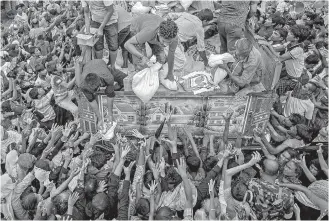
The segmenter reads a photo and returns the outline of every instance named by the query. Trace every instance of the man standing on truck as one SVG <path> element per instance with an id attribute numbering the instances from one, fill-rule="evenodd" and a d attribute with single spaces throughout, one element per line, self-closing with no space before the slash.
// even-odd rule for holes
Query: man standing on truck
<path id="1" fill-rule="evenodd" d="M 82 6 L 84 10 L 85 21 L 86 27 L 86 34 L 90 34 L 90 28 L 97 28 L 96 35 L 99 39 L 94 46 L 96 54 L 97 59 L 103 59 L 104 39 L 104 34 L 109 49 L 111 68 L 114 69 L 115 67 L 115 63 L 117 55 L 118 43 L 118 25 L 117 21 L 118 19 L 118 15 L 113 1 L 109 0 L 98 1 L 88 0 L 82 0 Z M 91 14 L 91 20 L 90 17 L 90 12 Z"/>
<path id="2" fill-rule="evenodd" d="M 235 42 L 239 39 L 244 37 L 244 33 L 246 29 L 246 20 L 251 17 L 256 13 L 257 9 L 257 3 L 260 1 L 249 1 L 222 1 L 221 4 L 220 11 L 218 19 L 218 29 L 220 37 L 221 46 L 220 51 L 221 54 L 226 52 L 230 52 L 235 50 Z"/>

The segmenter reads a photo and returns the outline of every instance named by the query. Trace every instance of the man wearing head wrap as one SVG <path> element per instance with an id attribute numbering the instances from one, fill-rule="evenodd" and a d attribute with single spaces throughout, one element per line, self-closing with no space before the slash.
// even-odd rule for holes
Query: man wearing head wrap
<path id="1" fill-rule="evenodd" d="M 260 92 L 265 91 L 265 88 L 261 81 L 262 77 L 262 73 L 264 69 L 264 66 L 262 61 L 261 54 L 252 44 L 252 42 L 245 38 L 243 38 L 236 41 L 235 45 L 236 49 L 235 55 L 237 62 L 233 64 L 230 69 L 226 66 L 219 66 L 228 72 L 229 79 L 225 80 L 220 83 L 221 91 L 225 93 L 236 93 L 236 95 L 242 97 L 252 92 Z"/>

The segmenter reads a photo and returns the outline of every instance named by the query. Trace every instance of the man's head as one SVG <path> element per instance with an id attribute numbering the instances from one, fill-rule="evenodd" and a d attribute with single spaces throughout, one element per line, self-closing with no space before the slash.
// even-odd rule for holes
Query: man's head
<path id="1" fill-rule="evenodd" d="M 279 168 L 279 164 L 277 160 L 275 160 L 265 159 L 263 163 L 264 167 L 264 173 L 268 174 L 270 176 L 277 176 L 278 174 Z"/>
<path id="2" fill-rule="evenodd" d="M 107 161 L 106 157 L 103 152 L 97 151 L 96 151 L 90 156 L 91 164 L 92 165 L 98 169 L 101 169 Z"/>
<path id="3" fill-rule="evenodd" d="M 137 214 L 143 217 L 147 217 L 148 213 L 149 215 L 150 209 L 150 204 L 148 199 L 144 198 L 140 198 L 138 202 L 137 201 L 136 210 Z"/>
<path id="4" fill-rule="evenodd" d="M 309 169 L 313 176 L 317 176 L 321 170 L 320 163 L 319 164 L 319 159 L 313 159 L 315 160 L 311 160 L 310 164 Z"/>
<path id="5" fill-rule="evenodd" d="M 94 218 L 98 218 L 105 210 L 109 209 L 116 209 L 112 207 L 114 206 L 112 205 L 110 205 L 110 200 L 106 193 L 99 193 L 95 195 L 92 200 L 93 212 L 94 213 L 93 216 Z"/>
<path id="6" fill-rule="evenodd" d="M 306 27 L 302 25 L 293 25 L 290 29 L 287 36 L 287 41 L 292 42 L 296 42 L 300 43 L 307 39 L 310 35 L 311 34 L 310 30 Z"/>
<path id="7" fill-rule="evenodd" d="M 178 27 L 177 25 L 173 20 L 169 19 L 168 20 L 161 22 L 159 28 L 159 40 L 162 45 L 167 46 L 171 44 L 177 36 L 178 31 Z"/>
<path id="8" fill-rule="evenodd" d="M 182 181 L 182 179 L 181 177 L 177 172 L 174 167 L 169 167 L 166 172 L 166 179 L 168 183 L 168 190 L 171 191 L 175 189 Z"/>
<path id="9" fill-rule="evenodd" d="M 46 93 L 44 89 L 42 88 L 33 88 L 29 93 L 30 98 L 34 100 L 39 99 L 45 95 Z"/>
<path id="10" fill-rule="evenodd" d="M 197 15 L 198 18 L 202 21 L 209 21 L 213 20 L 214 17 L 212 11 L 209 9 L 202 9 Z"/>
<path id="11" fill-rule="evenodd" d="M 304 61 L 305 65 L 305 67 L 312 75 L 314 71 L 314 67 L 320 62 L 320 58 L 317 54 L 313 53 L 311 54 L 307 57 L 306 57 Z"/>
<path id="12" fill-rule="evenodd" d="M 69 36 L 71 38 L 76 37 L 78 34 L 78 30 L 76 28 L 72 27 L 68 29 L 67 29 L 66 33 L 68 37 Z"/>
<path id="13" fill-rule="evenodd" d="M 162 207 L 157 210 L 154 218 L 156 219 L 154 220 L 174 220 L 176 216 L 175 217 L 176 213 L 173 209 L 172 211 L 169 207 L 163 206 L 165 207 Z"/>
<path id="14" fill-rule="evenodd" d="M 283 171 L 283 175 L 289 177 L 294 177 L 298 178 L 301 174 L 302 172 L 300 166 L 297 164 L 292 160 L 290 160 L 284 167 Z"/>
<path id="15" fill-rule="evenodd" d="M 40 75 L 38 76 L 46 76 L 47 74 L 47 70 L 43 64 L 37 64 L 35 67 L 36 72 Z"/>
<path id="16" fill-rule="evenodd" d="M 54 201 L 54 203 L 56 210 L 59 215 L 63 215 L 67 212 L 68 204 L 68 200 L 70 195 L 70 191 L 68 190 L 66 191 L 65 191 L 56 196 L 53 201 Z"/>
<path id="17" fill-rule="evenodd" d="M 85 81 L 85 83 L 87 87 L 93 90 L 96 90 L 101 85 L 101 81 L 98 75 L 94 73 L 90 73 L 86 76 Z"/>
<path id="18" fill-rule="evenodd" d="M 34 213 L 35 210 L 36 212 L 37 206 L 42 200 L 42 196 L 40 194 L 32 193 L 34 192 L 27 194 L 23 196 L 21 200 L 21 204 L 24 210 L 26 210 L 30 212 Z"/>
<path id="19" fill-rule="evenodd" d="M 307 20 L 314 20 L 317 16 L 318 15 L 314 13 L 309 11 L 308 11 L 304 12 L 304 14 L 302 15 L 302 19 Z"/>
<path id="20" fill-rule="evenodd" d="M 208 157 L 203 164 L 203 167 L 205 171 L 206 172 L 212 171 L 210 170 L 213 169 L 217 163 L 218 162 L 218 158 L 213 156 L 209 157 Z"/>
<path id="21" fill-rule="evenodd" d="M 19 14 L 21 14 L 25 5 L 23 4 L 19 4 L 17 5 L 16 6 L 16 12 Z"/>
<path id="22" fill-rule="evenodd" d="M 319 29 L 320 31 L 320 28 L 324 26 L 324 19 L 322 17 L 318 16 L 313 20 L 313 25 L 315 29 Z"/>
<path id="23" fill-rule="evenodd" d="M 288 148 L 285 150 L 279 155 L 278 162 L 281 167 L 283 165 L 292 159 L 297 156 L 297 151 L 291 148 Z"/>
<path id="24" fill-rule="evenodd" d="M 276 15 L 272 17 L 272 21 L 275 25 L 274 24 L 274 28 L 283 28 L 285 26 L 286 22 L 284 17 L 278 16 Z"/>
<path id="25" fill-rule="evenodd" d="M 197 172 L 200 166 L 201 161 L 200 160 L 198 157 L 194 156 L 189 156 L 188 158 L 187 156 L 186 163 L 188 167 L 191 172 Z"/>
<path id="26" fill-rule="evenodd" d="M 275 29 L 270 37 L 269 41 L 270 40 L 276 42 L 281 41 L 279 42 L 283 42 L 287 37 L 288 33 L 286 29 L 282 28 L 278 28 L 276 29 Z"/>
<path id="27" fill-rule="evenodd" d="M 87 180 L 86 178 L 85 185 L 84 189 L 87 196 L 91 198 L 92 197 L 95 195 L 97 188 L 98 184 L 97 186 L 97 180 L 95 178 L 91 177 L 90 176 Z"/>
<path id="28" fill-rule="evenodd" d="M 233 180 L 231 187 L 232 187 L 231 190 L 232 195 L 234 198 L 235 199 L 241 202 L 242 202 L 246 192 L 247 192 L 248 188 L 245 183 L 245 180 L 243 179 L 237 178 L 234 182 Z"/>
<path id="29" fill-rule="evenodd" d="M 237 40 L 235 44 L 236 50 L 236 56 L 238 60 L 243 60 L 248 57 L 253 47 L 252 42 L 250 41 L 246 38 L 242 38 L 238 40 Z"/>

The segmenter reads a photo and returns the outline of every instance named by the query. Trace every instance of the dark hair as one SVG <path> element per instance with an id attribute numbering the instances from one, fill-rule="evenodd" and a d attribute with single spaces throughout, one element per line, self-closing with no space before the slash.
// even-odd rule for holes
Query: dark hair
<path id="1" fill-rule="evenodd" d="M 35 71 L 38 72 L 40 72 L 44 70 L 45 68 L 45 66 L 43 64 L 39 63 L 35 66 Z"/>
<path id="2" fill-rule="evenodd" d="M 49 13 L 46 13 L 44 16 L 45 20 L 48 22 L 52 21 L 51 20 L 51 15 L 50 17 Z"/>
<path id="3" fill-rule="evenodd" d="M 178 27 L 176 23 L 173 20 L 169 19 L 168 20 L 162 21 L 160 24 L 159 28 L 159 32 L 160 36 L 166 39 L 171 39 L 176 37 L 178 32 Z"/>
<path id="4" fill-rule="evenodd" d="M 310 34 L 310 30 L 306 27 L 302 25 L 293 25 L 290 29 L 290 30 L 295 37 L 300 39 L 297 41 L 300 43 L 307 39 L 311 33 Z"/>
<path id="5" fill-rule="evenodd" d="M 248 188 L 247 187 L 243 179 L 238 178 L 232 182 L 231 189 L 231 193 L 234 198 L 235 199 L 241 202 L 243 199 Z"/>
<path id="6" fill-rule="evenodd" d="M 201 10 L 197 15 L 201 21 L 210 21 L 214 18 L 213 13 L 210 9 L 206 8 L 206 9 Z"/>
<path id="7" fill-rule="evenodd" d="M 282 25 L 283 27 L 286 23 L 285 18 L 284 18 L 280 16 L 273 16 L 272 20 L 273 24 L 274 22 L 275 24 L 274 28 L 275 27 L 278 25 Z"/>
<path id="8" fill-rule="evenodd" d="M 299 114 L 295 113 L 294 113 L 290 115 L 289 118 L 289 119 L 293 125 L 297 125 L 299 123 L 304 122 L 305 118 L 304 120 L 304 117 Z"/>
<path id="9" fill-rule="evenodd" d="M 58 195 L 54 198 L 53 202 L 54 200 L 54 205 L 56 209 L 58 214 L 60 215 L 64 215 L 67 211 L 68 207 L 68 198 L 64 198 L 63 195 L 63 193 L 62 193 Z"/>
<path id="10" fill-rule="evenodd" d="M 23 8 L 25 6 L 22 2 L 21 4 L 16 5 L 15 9 L 17 10 L 19 8 Z"/>
<path id="11" fill-rule="evenodd" d="M 31 148 L 31 154 L 35 156 L 37 158 L 39 158 L 40 157 L 42 153 L 45 148 L 45 145 L 44 147 L 43 142 L 36 142 L 36 143 L 33 148 L 32 150 Z M 57 174 L 56 176 L 56 181 L 57 179 Z"/>
<path id="12" fill-rule="evenodd" d="M 52 9 L 48 12 L 52 15 L 57 15 L 57 10 L 56 9 Z"/>
<path id="13" fill-rule="evenodd" d="M 23 209 L 28 211 L 28 214 L 31 219 L 33 216 L 34 210 L 36 209 L 38 202 L 38 200 L 34 193 L 32 193 L 25 195 L 21 200 L 21 204 Z"/>
<path id="14" fill-rule="evenodd" d="M 306 11 L 305 14 L 309 19 L 310 17 L 310 20 L 314 20 L 317 16 L 318 15 L 314 13 L 309 11 Z"/>
<path id="15" fill-rule="evenodd" d="M 38 99 L 38 93 L 39 95 L 38 90 L 38 88 L 35 88 L 31 89 L 31 91 L 29 93 L 30 98 L 31 96 L 31 99 Z"/>
<path id="16" fill-rule="evenodd" d="M 75 27 L 72 27 L 66 30 L 66 35 L 70 37 L 72 37 L 73 32 L 74 28 Z"/>
<path id="17" fill-rule="evenodd" d="M 276 30 L 284 40 L 285 40 L 288 34 L 288 31 L 284 28 L 277 28 Z"/>
<path id="18" fill-rule="evenodd" d="M 182 181 L 182 179 L 180 175 L 178 174 L 173 166 L 169 167 L 166 171 L 166 179 L 168 182 L 168 184 L 174 184 L 175 187 L 179 185 Z"/>
<path id="19" fill-rule="evenodd" d="M 305 26 L 310 28 L 311 30 L 313 27 L 313 21 L 311 20 L 306 20 L 305 22 Z"/>
<path id="20" fill-rule="evenodd" d="M 82 19 L 78 20 L 76 23 L 76 26 L 75 26 L 78 31 L 80 31 L 84 25 L 84 23 L 85 25 L 84 20 L 80 20 Z"/>
<path id="21" fill-rule="evenodd" d="M 303 124 L 298 124 L 296 125 L 297 131 L 297 135 L 300 136 L 305 143 L 311 143 L 312 141 L 312 134 L 309 127 Z"/>
<path id="22" fill-rule="evenodd" d="M 320 166 L 319 159 L 314 159 L 310 161 L 309 165 L 313 165 L 312 164 L 320 171 L 321 167 Z"/>
<path id="23" fill-rule="evenodd" d="M 203 164 L 203 169 L 206 171 L 204 172 L 208 172 L 210 171 L 214 168 L 218 161 L 218 158 L 217 158 L 213 156 L 207 158 L 206 159 Z"/>
<path id="24" fill-rule="evenodd" d="M 87 86 L 93 89 L 96 89 L 101 83 L 100 77 L 96 74 L 94 73 L 91 73 L 87 74 L 87 75 L 85 79 L 85 83 L 87 84 Z"/>
<path id="25" fill-rule="evenodd" d="M 150 204 L 148 199 L 144 198 L 140 198 L 136 205 L 136 210 L 137 214 L 139 214 L 145 216 L 150 212 Z"/>
<path id="26" fill-rule="evenodd" d="M 4 101 L 1 105 L 1 108 L 3 112 L 11 112 L 12 110 L 11 105 L 9 100 Z"/>
<path id="27" fill-rule="evenodd" d="M 143 183 L 146 188 L 149 189 L 149 186 L 154 179 L 152 171 L 148 170 L 149 171 L 146 171 L 143 177 Z"/>
<path id="28" fill-rule="evenodd" d="M 35 162 L 35 167 L 37 167 L 43 170 L 47 171 L 51 171 L 49 164 L 47 161 L 40 159 Z"/>
<path id="29" fill-rule="evenodd" d="M 96 151 L 90 156 L 91 164 L 91 165 L 97 168 L 97 169 L 101 169 L 106 162 L 107 160 L 105 154 L 100 151 Z"/>
<path id="30" fill-rule="evenodd" d="M 291 158 L 291 159 L 296 157 L 298 153 L 296 150 L 289 147 L 290 148 L 285 149 L 285 152 L 286 150 L 289 154 Z"/>
<path id="31" fill-rule="evenodd" d="M 324 41 L 320 41 L 315 44 L 315 45 L 317 49 L 319 49 L 323 47 L 327 49 L 328 49 L 328 43 Z"/>
<path id="32" fill-rule="evenodd" d="M 37 40 L 44 40 L 44 38 L 43 34 L 39 34 L 37 38 Z"/>
<path id="33" fill-rule="evenodd" d="M 186 163 L 188 167 L 191 172 L 197 172 L 200 167 L 201 162 L 199 158 L 195 156 L 189 156 L 188 158 L 187 156 Z"/>
<path id="34" fill-rule="evenodd" d="M 313 24 L 315 25 L 319 25 L 324 26 L 324 19 L 322 17 L 318 16 L 317 17 L 313 19 Z"/>
<path id="35" fill-rule="evenodd" d="M 169 208 L 170 207 L 164 206 L 160 208 L 156 211 L 156 213 L 154 219 L 157 220 L 171 220 L 173 215 L 174 215 L 174 211 Z"/>
<path id="36" fill-rule="evenodd" d="M 310 54 L 309 56 L 305 58 L 304 62 L 307 64 L 318 64 L 319 60 L 320 62 L 320 57 L 316 54 Z"/>
<path id="37" fill-rule="evenodd" d="M 101 211 L 105 211 L 106 208 L 109 208 L 110 205 L 109 198 L 107 195 L 108 194 L 103 193 L 99 193 L 95 195 L 92 200 L 92 206 L 98 210 Z"/>
<path id="38" fill-rule="evenodd" d="M 85 178 L 85 188 L 84 188 L 86 195 L 86 197 L 92 199 L 92 198 L 96 192 L 98 186 L 97 181 L 93 176 L 89 176 Z"/>

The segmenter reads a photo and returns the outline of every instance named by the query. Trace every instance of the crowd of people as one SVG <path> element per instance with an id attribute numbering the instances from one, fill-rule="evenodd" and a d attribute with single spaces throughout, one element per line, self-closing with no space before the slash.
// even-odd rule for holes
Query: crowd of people
<path id="1" fill-rule="evenodd" d="M 7 17 L 1 24 L 1 220 L 168 220 L 182 219 L 187 220 L 328 220 L 328 5 L 320 1 L 305 1 L 301 2 L 285 0 L 267 1 L 127 1 L 120 0 L 85 1 L 30 0 L 26 1 L 2 1 Z M 197 142 L 189 126 L 177 127 L 171 123 L 172 107 L 167 108 L 165 118 L 153 136 L 147 136 L 134 129 L 130 138 L 115 132 L 115 120 L 113 116 L 113 104 L 116 91 L 123 90 L 127 66 L 133 66 L 135 73 L 148 67 L 152 55 L 160 65 L 167 65 L 162 77 L 162 82 L 175 83 L 180 76 L 176 73 L 183 68 L 184 53 L 195 44 L 206 71 L 210 62 L 204 40 L 219 34 L 220 54 L 230 53 L 236 61 L 216 65 L 228 74 L 219 84 L 220 93 L 234 93 L 238 96 L 245 96 L 253 92 L 263 92 L 267 90 L 262 83 L 264 62 L 256 43 L 268 47 L 282 63 L 281 75 L 273 90 L 274 104 L 265 131 L 255 129 L 253 138 L 258 147 L 258 151 L 246 150 L 241 146 L 244 138 L 241 133 L 236 139 L 229 139 L 229 130 L 233 113 L 224 113 L 225 130 L 221 137 L 205 132 L 201 143 Z M 96 116 L 97 130 L 96 134 L 81 130 L 78 100 L 84 96 Z M 103 122 L 97 98 L 100 88 L 105 88 L 104 92 L 108 99 L 107 126 Z M 92 60 L 85 59 L 87 49 L 78 38 L 79 34 L 92 34 L 96 40 L 92 50 Z M 102 145 L 103 135 L 112 142 L 110 149 Z M 116 64 L 119 51 L 122 55 L 123 64 L 119 68 Z M 162 127 L 168 127 L 168 136 L 161 136 Z M 170 13 L 157 13 L 162 7 L 169 9 Z M 147 46 L 151 51 L 150 57 L 146 52 Z M 316 141 L 319 146 L 308 146 Z M 109 50 L 105 57 L 104 48 Z"/>

